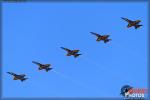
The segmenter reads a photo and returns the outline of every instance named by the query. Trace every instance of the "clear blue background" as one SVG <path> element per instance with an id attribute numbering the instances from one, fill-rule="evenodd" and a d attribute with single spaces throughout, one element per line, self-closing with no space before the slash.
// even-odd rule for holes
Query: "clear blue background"
<path id="1" fill-rule="evenodd" d="M 81 2 L 71 3 L 67 2 L 61 3 L 57 2 L 50 3 L 3 3 L 3 49 L 3 97 L 121 97 L 119 93 L 122 86 L 127 84 L 139 88 L 147 88 L 147 62 L 148 64 L 147 55 L 147 39 L 148 41 L 147 30 L 147 3 L 135 3 L 99 2 L 91 3 Z M 128 29 L 127 27 L 127 22 L 123 21 L 120 17 L 126 17 L 133 20 L 141 19 L 142 20 L 141 24 L 145 25 L 136 31 L 133 27 Z M 90 34 L 91 31 L 100 33 L 101 34 L 109 34 L 112 41 L 106 44 L 102 42 L 96 42 L 96 37 Z M 31 63 L 33 60 L 43 63 L 48 63 L 52 64 L 53 70 L 49 72 L 39 71 L 37 66 Z M 66 52 L 60 48 L 61 46 L 73 49 L 80 49 L 81 56 L 77 58 L 65 56 Z M 23 82 L 17 81 L 13 81 L 11 76 L 5 73 L 9 71 L 21 74 L 26 74 L 29 79 Z"/>

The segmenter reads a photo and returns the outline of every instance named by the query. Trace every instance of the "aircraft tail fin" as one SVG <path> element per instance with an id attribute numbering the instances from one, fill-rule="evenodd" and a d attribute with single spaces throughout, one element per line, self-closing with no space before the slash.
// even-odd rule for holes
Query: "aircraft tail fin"
<path id="1" fill-rule="evenodd" d="M 47 73 L 49 71 L 53 68 L 46 68 L 47 69 L 45 69 Z"/>
<path id="2" fill-rule="evenodd" d="M 135 28 L 136 29 L 141 27 L 142 26 L 144 25 L 136 25 Z"/>
<path id="3" fill-rule="evenodd" d="M 38 70 L 42 70 L 43 69 L 39 67 Z"/>
<path id="4" fill-rule="evenodd" d="M 104 43 L 106 43 L 112 40 L 110 39 L 106 39 L 108 40 L 104 40 Z"/>
<path id="5" fill-rule="evenodd" d="M 28 79 L 29 78 L 25 78 L 20 80 L 22 81 L 22 82 Z"/>
<path id="6" fill-rule="evenodd" d="M 75 58 L 83 54 L 75 54 L 74 56 Z"/>

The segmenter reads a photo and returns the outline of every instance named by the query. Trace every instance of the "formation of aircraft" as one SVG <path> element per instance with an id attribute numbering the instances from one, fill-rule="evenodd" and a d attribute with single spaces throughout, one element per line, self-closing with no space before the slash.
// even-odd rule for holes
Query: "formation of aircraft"
<path id="1" fill-rule="evenodd" d="M 51 64 L 42 64 L 38 62 L 33 61 L 31 62 L 37 65 L 38 65 L 39 69 L 38 67 L 39 70 L 43 70 L 43 69 L 47 72 L 52 69 L 51 66 Z"/>
<path id="2" fill-rule="evenodd" d="M 96 41 L 104 41 L 104 43 L 106 43 L 112 40 L 107 38 L 109 38 L 109 35 L 101 35 L 97 33 L 93 32 L 89 32 L 92 34 L 96 36 L 97 37 Z"/>
<path id="3" fill-rule="evenodd" d="M 141 21 L 142 20 L 137 20 L 133 21 L 126 18 L 121 17 L 122 19 L 128 22 L 127 28 L 128 27 L 129 28 L 133 26 L 134 27 L 136 28 L 134 29 L 141 28 L 139 27 L 144 26 L 139 24 Z M 97 37 L 96 41 L 104 41 L 102 42 L 106 43 L 112 40 L 113 39 L 109 39 L 110 35 L 101 35 L 97 33 L 93 32 L 89 32 L 92 34 L 96 36 Z M 51 64 L 42 64 L 38 62 L 34 61 L 31 62 L 37 65 L 39 70 L 45 70 L 47 72 L 53 69 L 51 66 Z M 74 56 L 74 58 L 76 58 L 80 56 L 81 55 L 83 55 L 78 53 L 80 50 L 76 49 L 78 50 L 71 50 L 67 48 L 61 47 L 61 49 L 65 50 L 67 52 L 66 56 Z M 21 80 L 22 82 L 28 79 L 29 78 L 25 78 L 26 75 L 25 74 L 21 74 L 19 75 L 12 72 L 6 72 L 9 74 L 13 76 L 14 76 L 13 80 Z"/>
<path id="4" fill-rule="evenodd" d="M 67 56 L 71 56 L 71 55 L 75 57 L 75 58 L 81 55 L 82 54 L 78 54 L 79 50 L 71 50 L 67 48 L 61 47 L 63 50 L 67 51 L 67 55 L 66 53 Z"/>
<path id="5" fill-rule="evenodd" d="M 29 78 L 25 78 L 26 75 L 25 74 L 21 74 L 19 75 L 12 72 L 6 72 L 9 74 L 13 76 L 14 77 L 13 80 L 19 80 L 23 82 L 24 81 L 28 79 Z"/>
<path id="6" fill-rule="evenodd" d="M 142 21 L 141 20 L 137 20 L 133 21 L 126 18 L 120 17 L 127 22 L 128 22 L 127 28 L 129 28 L 133 26 L 134 28 L 135 26 L 135 29 L 139 28 L 144 25 L 140 25 L 138 24 Z"/>

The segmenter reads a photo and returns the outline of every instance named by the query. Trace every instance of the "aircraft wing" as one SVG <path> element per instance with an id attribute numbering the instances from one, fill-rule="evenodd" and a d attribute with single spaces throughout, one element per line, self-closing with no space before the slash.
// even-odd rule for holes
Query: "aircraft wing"
<path id="1" fill-rule="evenodd" d="M 98 37 L 102 36 L 94 32 L 89 32 L 92 34 Z"/>
<path id="2" fill-rule="evenodd" d="M 35 64 L 37 65 L 40 66 L 43 64 L 33 61 L 31 62 Z"/>
<path id="3" fill-rule="evenodd" d="M 16 75 L 18 75 L 12 72 L 6 72 L 9 74 L 14 76 Z"/>
<path id="4" fill-rule="evenodd" d="M 130 23 L 131 21 L 132 23 L 132 21 L 126 18 L 121 17 L 122 19 Z"/>
<path id="5" fill-rule="evenodd" d="M 127 25 L 128 28 L 133 26 L 130 24 Z"/>
<path id="6" fill-rule="evenodd" d="M 101 41 L 101 38 L 97 38 L 96 41 Z"/>
<path id="7" fill-rule="evenodd" d="M 62 47 L 61 48 L 66 51 L 70 51 L 70 49 Z"/>

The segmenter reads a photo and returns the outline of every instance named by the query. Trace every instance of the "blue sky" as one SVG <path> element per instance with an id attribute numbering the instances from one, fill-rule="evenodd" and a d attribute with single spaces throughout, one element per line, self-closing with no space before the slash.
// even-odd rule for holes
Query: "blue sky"
<path id="1" fill-rule="evenodd" d="M 50 3 L 3 3 L 3 53 L 3 97 L 121 97 L 119 93 L 122 86 L 127 84 L 139 88 L 147 88 L 147 51 L 148 28 L 147 17 L 147 3 L 135 3 L 99 2 L 91 3 L 81 2 L 71 3 L 67 2 L 61 3 L 57 2 Z M 126 17 L 133 20 L 141 19 L 144 26 L 137 30 L 133 28 L 127 28 L 127 23 L 119 17 Z M 109 34 L 112 41 L 106 44 L 102 42 L 96 42 L 96 37 L 90 34 L 91 31 L 100 33 L 101 34 Z M 48 63 L 52 64 L 53 70 L 47 73 L 44 71 L 39 71 L 37 67 L 32 62 L 33 60 L 43 63 Z M 65 56 L 66 52 L 60 48 L 61 46 L 73 49 L 80 49 L 81 56 L 77 58 Z M 20 74 L 25 73 L 29 79 L 23 82 L 17 81 L 13 81 L 11 76 L 5 72 L 11 71 Z"/>

